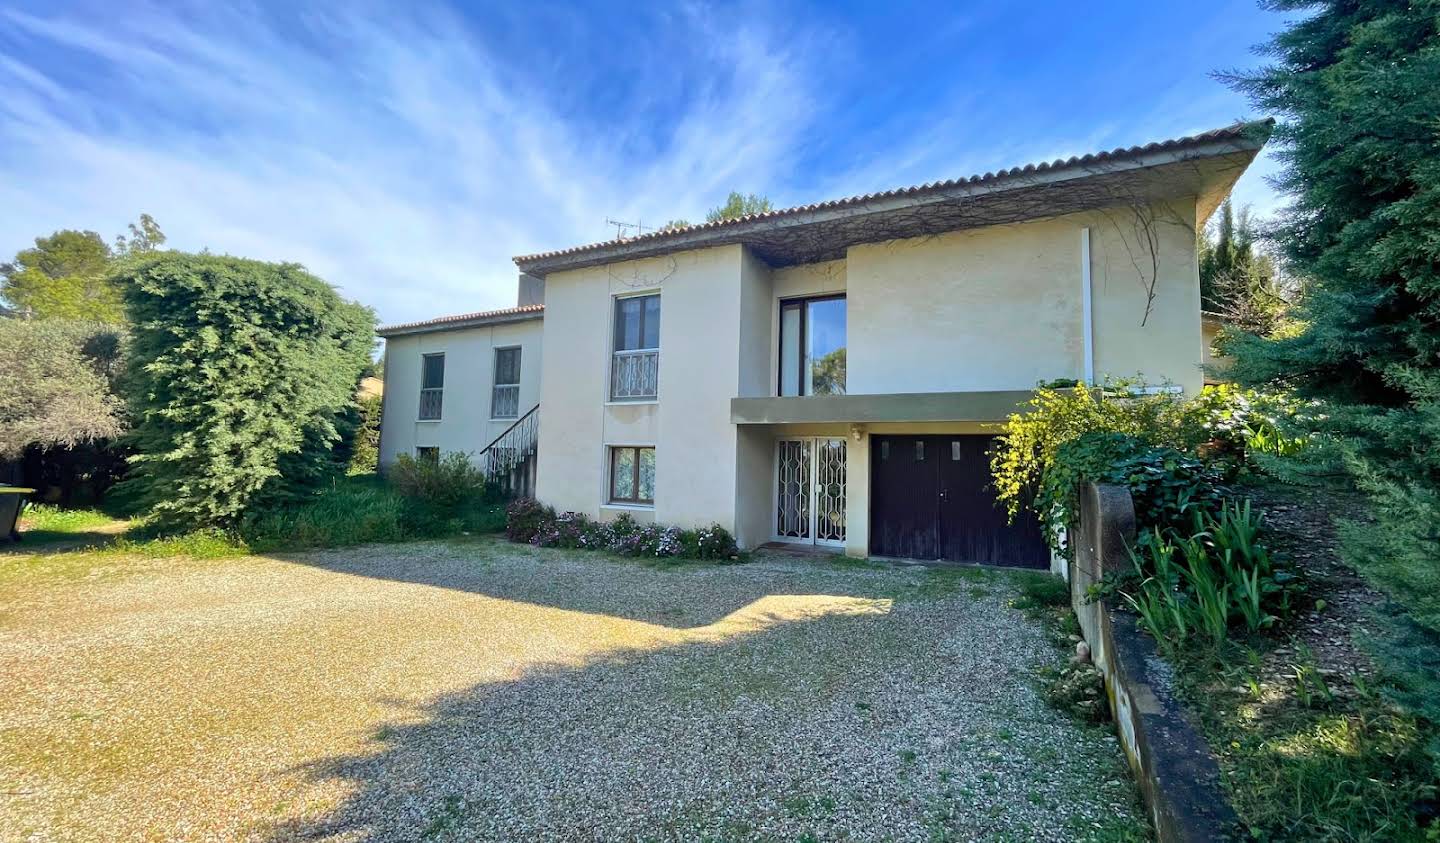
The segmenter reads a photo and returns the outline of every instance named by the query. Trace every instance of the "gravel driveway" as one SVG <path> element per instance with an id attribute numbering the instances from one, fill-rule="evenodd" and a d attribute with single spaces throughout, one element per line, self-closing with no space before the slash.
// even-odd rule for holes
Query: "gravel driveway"
<path id="1" fill-rule="evenodd" d="M 49 576 L 43 559 L 0 556 L 0 840 L 417 840 L 781 840 L 1110 839 L 1135 828 L 1133 795 L 1114 739 L 1080 727 L 1046 707 L 1031 685 L 1034 668 L 1060 658 L 1036 626 L 1006 604 L 1014 595 L 1007 576 L 873 567 L 769 556 L 743 566 L 655 568 L 588 555 L 485 542 L 381 546 L 284 558 L 149 562 L 102 557 Z"/>

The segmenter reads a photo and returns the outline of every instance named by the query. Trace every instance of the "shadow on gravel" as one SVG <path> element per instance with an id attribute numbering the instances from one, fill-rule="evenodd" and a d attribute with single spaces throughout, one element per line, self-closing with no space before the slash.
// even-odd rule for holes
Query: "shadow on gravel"
<path id="1" fill-rule="evenodd" d="M 886 589 L 879 577 L 872 588 L 856 591 L 851 577 L 840 576 L 845 570 L 824 559 L 799 561 L 794 558 L 781 559 L 795 567 L 762 571 L 752 564 L 674 563 L 662 566 L 590 552 L 541 549 L 512 544 L 497 538 L 486 538 L 459 545 L 438 545 L 427 555 L 386 554 L 387 546 L 371 546 L 362 554 L 344 551 L 295 554 L 266 554 L 270 558 L 344 574 L 458 590 L 494 598 L 590 614 L 600 614 L 682 629 L 709 626 L 768 595 L 813 593 L 817 576 L 828 570 L 835 575 L 824 591 L 839 596 L 870 597 Z M 892 584 L 928 575 L 922 568 L 910 573 L 886 570 Z M 704 588 L 705 600 L 692 599 L 698 588 Z M 596 587 L 597 576 L 605 580 L 604 587 Z M 504 576 L 495 574 L 503 566 Z"/>
<path id="2" fill-rule="evenodd" d="M 1026 692 L 1023 657 L 1000 636 L 910 613 L 895 613 L 891 592 L 878 576 L 873 589 L 851 584 L 848 595 L 775 593 L 785 571 L 745 571 L 723 602 L 742 606 L 715 623 L 716 635 L 686 629 L 668 646 L 607 653 L 580 667 L 535 666 L 513 681 L 476 685 L 414 712 L 414 719 L 377 729 L 373 752 L 331 758 L 300 768 L 314 782 L 343 782 L 353 793 L 324 818 L 287 821 L 267 829 L 265 840 L 555 840 L 834 838 L 843 827 L 908 829 L 902 840 L 931 824 L 938 833 L 954 821 L 956 786 L 995 787 L 1004 770 L 962 770 L 955 757 L 941 758 L 934 743 L 957 727 L 954 711 L 979 721 L 1011 722 L 1015 695 Z M 562 571 L 536 565 L 538 574 L 560 576 L 561 589 L 542 589 L 522 581 L 500 589 L 484 576 L 462 576 L 448 563 L 426 562 L 384 567 L 385 576 L 583 611 L 600 611 L 664 623 L 657 596 L 639 580 L 660 582 L 675 600 L 714 599 L 708 570 L 670 575 L 636 567 L 616 569 L 615 596 L 589 596 Z M 1012 832 L 1030 827 L 981 804 L 979 817 L 964 816 L 965 836 Z M 957 627 L 971 652 L 964 663 L 953 662 Z M 1053 778 L 1054 767 L 1022 759 L 1042 782 Z M 371 576 L 369 566 L 336 569 Z M 824 581 L 809 572 L 811 590 Z M 1023 788 L 1026 776 L 1007 777 Z M 737 617 L 749 621 L 723 631 Z"/>
<path id="3" fill-rule="evenodd" d="M 340 554 L 308 555 L 291 561 L 343 573 L 466 591 L 507 600 L 654 624 L 639 630 L 644 643 L 597 650 L 582 664 L 531 663 L 512 680 L 481 684 L 451 693 L 375 729 L 371 750 L 316 761 L 294 770 L 316 784 L 340 785 L 349 796 L 324 816 L 300 816 L 256 830 L 266 840 L 516 840 L 981 839 L 1075 839 L 1068 822 L 1098 822 L 1115 811 L 1092 798 L 1094 781 L 1124 775 L 1113 745 L 1088 737 L 1043 705 L 1030 683 L 1030 671 L 1050 645 L 1003 601 L 1008 591 L 991 572 L 876 569 L 824 562 L 656 569 L 603 557 L 479 542 L 472 546 L 423 548 L 424 557 L 365 560 Z M 542 653 L 563 615 L 529 630 Z"/>

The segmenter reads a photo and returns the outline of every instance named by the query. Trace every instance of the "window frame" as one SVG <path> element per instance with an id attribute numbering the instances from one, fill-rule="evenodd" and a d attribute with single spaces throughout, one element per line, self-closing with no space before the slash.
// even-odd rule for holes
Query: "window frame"
<path id="1" fill-rule="evenodd" d="M 498 346 L 493 349 L 492 374 L 492 399 L 490 411 L 490 418 L 496 420 L 512 420 L 519 417 L 519 391 L 522 375 L 523 355 L 523 348 L 520 344 L 509 346 Z M 516 395 L 514 415 L 497 415 L 496 408 L 498 390 L 502 387 L 513 387 Z M 499 382 L 501 352 L 515 352 L 516 359 L 515 366 L 514 382 L 504 383 Z"/>
<path id="2" fill-rule="evenodd" d="M 658 324 L 655 333 L 655 344 L 649 347 L 621 348 L 624 334 L 621 312 L 624 301 L 641 300 L 638 327 L 638 341 L 643 345 L 646 329 L 646 307 L 643 300 L 656 299 L 656 319 L 663 324 L 663 296 L 659 289 L 646 290 L 612 295 L 611 300 L 610 325 L 611 333 L 605 399 L 608 404 L 648 404 L 659 403 L 659 356 L 661 349 L 660 331 Z M 616 395 L 617 368 L 621 356 L 635 357 L 654 354 L 655 383 L 651 394 Z"/>
<path id="3" fill-rule="evenodd" d="M 776 397 L 812 397 L 813 393 L 805 392 L 805 378 L 806 360 L 805 349 L 808 332 L 807 306 L 814 302 L 833 300 L 847 300 L 847 291 L 781 298 L 778 301 L 776 331 L 776 372 L 775 393 Z M 799 307 L 800 311 L 797 362 L 797 395 L 787 396 L 783 393 L 785 372 L 784 360 L 785 352 L 785 337 L 784 323 L 785 309 L 790 306 Z M 848 300 L 846 310 L 846 325 L 847 329 L 846 346 L 848 353 Z"/>
<path id="4" fill-rule="evenodd" d="M 640 485 L 641 452 L 647 450 L 655 454 L 656 448 L 652 445 L 607 445 L 606 502 L 613 505 L 654 507 L 653 488 L 651 498 L 640 498 Z M 631 469 L 631 477 L 633 497 L 620 497 L 615 494 L 615 481 L 618 456 L 623 451 L 634 451 L 634 456 Z M 657 458 L 652 455 L 652 460 Z"/>
<path id="5" fill-rule="evenodd" d="M 434 422 L 441 421 L 443 416 L 443 399 L 446 363 L 445 359 L 446 355 L 445 351 L 421 353 L 420 359 L 419 400 L 417 410 L 417 421 Z M 440 387 L 425 387 L 426 365 L 429 359 L 438 357 L 441 361 L 440 378 Z M 428 417 L 424 415 L 426 393 L 435 393 L 439 395 L 438 405 L 434 417 Z"/>
<path id="6" fill-rule="evenodd" d="M 656 290 L 614 296 L 612 300 L 612 338 L 611 347 L 612 353 L 623 352 L 643 352 L 660 350 L 660 331 L 656 330 L 656 341 L 654 346 L 640 346 L 628 349 L 620 347 L 623 337 L 623 329 L 620 319 L 622 303 L 630 301 L 641 301 L 639 313 L 638 334 L 639 342 L 643 343 L 646 332 L 646 310 L 644 300 L 654 298 L 657 302 L 657 318 L 663 321 L 663 304 L 660 291 Z"/>
<path id="7" fill-rule="evenodd" d="M 439 463 L 440 453 L 439 446 L 416 446 L 415 451 L 415 459 L 418 461 L 431 461 L 435 463 Z"/>

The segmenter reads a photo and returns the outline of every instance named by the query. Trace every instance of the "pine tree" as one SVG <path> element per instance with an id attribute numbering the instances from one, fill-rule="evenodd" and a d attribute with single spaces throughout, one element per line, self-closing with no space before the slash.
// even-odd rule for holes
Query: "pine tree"
<path id="1" fill-rule="evenodd" d="M 1282 118 L 1275 133 L 1283 169 L 1277 184 L 1293 198 L 1275 233 L 1293 271 L 1307 282 L 1295 312 L 1298 328 L 1279 337 L 1250 336 L 1230 344 L 1231 375 L 1248 384 L 1281 384 L 1329 404 L 1329 430 L 1340 447 L 1341 463 L 1373 501 L 1378 524 L 1348 528 L 1346 550 L 1359 569 L 1406 609 L 1415 622 L 1440 635 L 1440 1 L 1358 0 L 1323 2 L 1281 1 L 1271 8 L 1310 13 L 1273 39 L 1266 49 L 1274 62 L 1257 73 L 1229 78 L 1260 107 Z"/>

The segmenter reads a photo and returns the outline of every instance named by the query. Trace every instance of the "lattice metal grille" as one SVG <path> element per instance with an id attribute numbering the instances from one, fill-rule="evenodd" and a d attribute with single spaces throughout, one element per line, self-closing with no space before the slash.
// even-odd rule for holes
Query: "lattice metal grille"
<path id="1" fill-rule="evenodd" d="M 518 414 L 519 398 L 519 385 L 495 385 L 492 391 L 492 418 L 516 418 Z"/>
<path id="2" fill-rule="evenodd" d="M 811 538 L 811 464 L 812 442 L 807 440 L 783 440 L 777 443 L 777 463 L 776 535 L 782 537 L 806 539 Z"/>
<path id="3" fill-rule="evenodd" d="M 616 400 L 656 398 L 658 383 L 658 350 L 614 351 L 611 370 L 611 397 Z"/>
<path id="4" fill-rule="evenodd" d="M 844 542 L 846 534 L 845 514 L 846 496 L 846 441 L 842 439 L 816 440 L 815 475 L 815 536 L 818 541 Z"/>

